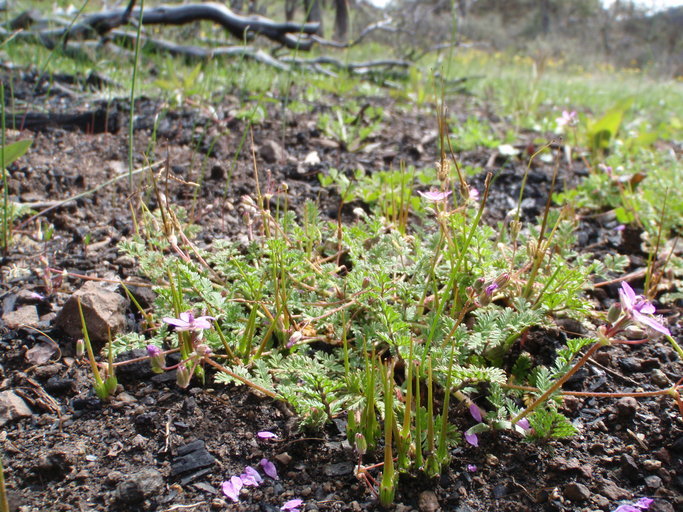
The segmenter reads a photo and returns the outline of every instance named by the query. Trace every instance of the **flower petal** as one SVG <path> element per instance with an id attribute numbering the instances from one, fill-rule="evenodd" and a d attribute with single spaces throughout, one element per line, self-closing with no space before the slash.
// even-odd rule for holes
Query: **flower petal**
<path id="1" fill-rule="evenodd" d="M 630 311 L 634 308 L 637 297 L 634 291 L 628 283 L 624 281 L 621 284 L 621 288 L 619 291 L 620 298 L 622 306 L 625 311 Z"/>
<path id="2" fill-rule="evenodd" d="M 465 439 L 469 444 L 473 446 L 478 447 L 478 438 L 476 434 L 465 433 L 464 438 L 465 436 Z"/>
<path id="3" fill-rule="evenodd" d="M 264 473 L 271 478 L 278 481 L 278 476 L 276 468 L 274 464 L 267 459 L 263 458 L 258 464 L 263 468 Z"/>
<path id="4" fill-rule="evenodd" d="M 473 403 L 469 406 L 469 409 L 470 413 L 475 420 L 480 423 L 482 422 L 482 415 L 480 410 L 478 406 Z"/>
<path id="5" fill-rule="evenodd" d="M 245 475 L 252 478 L 259 484 L 263 481 L 263 479 L 256 469 L 250 466 L 246 466 L 244 471 L 244 475 Z"/>
<path id="6" fill-rule="evenodd" d="M 667 328 L 652 317 L 644 315 L 639 312 L 635 310 L 632 311 L 633 319 L 638 323 L 645 326 L 650 328 L 665 335 L 670 336 L 671 334 Z"/>
<path id="7" fill-rule="evenodd" d="M 162 321 L 173 326 L 181 328 L 185 328 L 189 327 L 187 322 L 183 320 L 170 317 L 163 317 Z"/>
<path id="8" fill-rule="evenodd" d="M 523 418 L 517 422 L 516 425 L 525 430 L 530 430 L 531 428 L 529 421 L 527 418 Z"/>
<path id="9" fill-rule="evenodd" d="M 261 439 L 273 439 L 278 437 L 277 435 L 269 431 L 259 431 L 256 436 L 260 438 Z"/>
<path id="10" fill-rule="evenodd" d="M 293 512 L 297 511 L 299 507 L 303 504 L 303 500 L 299 499 L 293 499 L 284 503 L 280 510 L 285 511 Z"/>

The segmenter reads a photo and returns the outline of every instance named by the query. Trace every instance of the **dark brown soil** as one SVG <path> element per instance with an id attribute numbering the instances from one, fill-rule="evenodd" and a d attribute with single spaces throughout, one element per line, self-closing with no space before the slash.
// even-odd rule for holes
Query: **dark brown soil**
<path id="1" fill-rule="evenodd" d="M 103 403 L 93 395 L 89 369 L 73 359 L 73 342 L 53 326 L 54 315 L 82 281 L 49 273 L 48 268 L 104 278 L 135 277 L 134 263 L 117 253 L 117 243 L 133 231 L 129 201 L 148 192 L 148 181 L 136 177 L 132 190 L 126 177 L 88 196 L 59 207 L 20 228 L 14 249 L 3 260 L 2 299 L 5 314 L 30 301 L 38 305 L 40 328 L 58 342 L 61 350 L 42 365 L 28 360 L 27 350 L 50 341 L 36 330 L 1 328 L 1 390 L 13 390 L 29 404 L 33 415 L 4 425 L 0 436 L 7 486 L 15 511 L 178 510 L 234 510 L 274 512 L 288 499 L 303 498 L 305 510 L 365 510 L 379 508 L 369 491 L 354 475 L 354 456 L 346 444 L 342 418 L 321 432 L 301 432 L 287 408 L 240 388 L 208 385 L 181 390 L 165 375 L 153 376 L 144 365 L 120 372 L 121 390 L 112 401 Z M 443 511 L 609 511 L 621 501 L 647 496 L 657 498 L 650 511 L 679 511 L 683 505 L 683 421 L 671 397 L 653 399 L 567 399 L 563 408 L 581 432 L 572 439 L 537 445 L 502 432 L 481 435 L 478 449 L 465 444 L 454 449 L 452 465 L 437 479 L 402 475 L 395 510 L 436 511 L 434 499 Z M 167 170 L 163 193 L 188 209 L 206 243 L 217 237 L 237 237 L 246 230 L 236 208 L 242 195 L 255 193 L 249 133 L 243 150 L 235 157 L 247 124 L 234 116 L 241 105 L 238 97 L 228 97 L 211 112 L 206 107 L 170 109 L 159 100 L 141 99 L 137 102 L 135 128 L 136 167 L 162 159 Z M 345 152 L 316 128 L 316 118 L 328 105 L 311 105 L 311 114 L 285 114 L 278 104 L 269 104 L 267 121 L 253 126 L 256 160 L 262 182 L 287 183 L 294 209 L 306 199 L 317 199 L 323 212 L 336 216 L 339 198 L 319 185 L 317 174 L 333 167 L 349 172 L 361 166 L 368 173 L 400 164 L 431 167 L 438 156 L 433 107 L 409 108 L 392 100 L 368 98 L 368 102 L 382 105 L 388 118 L 369 142 L 377 145 L 369 152 Z M 124 100 L 101 104 L 60 92 L 34 73 L 7 69 L 1 73 L 7 89 L 11 78 L 16 105 L 28 110 L 72 113 L 105 108 L 115 120 L 116 133 L 94 133 L 93 126 L 49 126 L 11 136 L 35 139 L 29 154 L 10 167 L 10 196 L 25 203 L 46 203 L 74 196 L 127 172 L 128 108 Z M 656 390 L 681 378 L 683 367 L 667 343 L 657 342 L 607 349 L 568 384 L 572 390 L 605 391 Z M 463 164 L 484 166 L 489 161 L 496 176 L 489 204 L 489 221 L 501 220 L 515 204 L 527 158 L 492 158 L 492 149 L 460 154 Z M 243 495 L 240 504 L 232 504 L 220 491 L 222 481 L 265 458 L 275 461 L 281 477 Z M 608 252 L 629 250 L 635 269 L 643 261 L 637 244 L 626 245 L 613 220 L 582 225 L 580 246 Z M 541 213 L 547 199 L 551 168 L 541 164 L 531 169 L 523 213 L 528 217 Z M 552 332 L 531 334 L 526 349 L 540 352 L 553 348 Z M 453 111 L 479 116 L 468 97 L 452 98 Z M 322 163 L 301 172 L 299 163 L 312 151 L 317 151 Z M 680 309 L 667 312 L 669 324 L 680 341 Z M 272 157 L 259 149 L 270 144 L 286 148 L 285 158 Z M 276 441 L 262 441 L 254 434 L 265 429 L 280 435 Z M 49 241 L 41 242 L 37 232 L 51 224 L 55 230 Z M 616 286 L 596 291 L 597 300 L 616 296 Z M 464 411 L 458 421 L 463 430 L 472 425 Z M 200 183 L 195 201 L 195 189 L 182 182 Z M 481 188 L 483 174 L 471 180 Z M 36 292 L 45 297 L 40 300 L 25 292 Z M 153 146 L 154 155 L 140 153 Z M 572 174 L 582 174 L 579 162 Z"/>

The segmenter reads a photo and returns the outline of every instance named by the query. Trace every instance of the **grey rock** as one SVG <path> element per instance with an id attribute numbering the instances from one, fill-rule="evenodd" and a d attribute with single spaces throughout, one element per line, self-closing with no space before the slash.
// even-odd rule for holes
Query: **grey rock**
<path id="1" fill-rule="evenodd" d="M 8 390 L 0 392 L 0 426 L 3 426 L 9 422 L 22 418 L 32 416 L 33 413 L 24 400 L 12 391 Z"/>
<path id="2" fill-rule="evenodd" d="M 617 411 L 620 417 L 629 418 L 634 416 L 638 408 L 638 403 L 636 399 L 632 397 L 624 397 L 619 399 L 616 405 Z"/>
<path id="3" fill-rule="evenodd" d="M 268 163 L 284 162 L 286 159 L 286 152 L 278 143 L 273 140 L 266 140 L 261 146 L 259 150 L 259 154 L 264 161 Z"/>
<path id="4" fill-rule="evenodd" d="M 18 308 L 17 310 L 6 313 L 2 316 L 2 320 L 8 328 L 13 330 L 23 326 L 36 327 L 40 321 L 36 305 L 26 305 Z"/>
<path id="5" fill-rule="evenodd" d="M 108 291 L 96 282 L 90 280 L 71 296 L 57 316 L 56 323 L 65 333 L 75 339 L 82 337 L 82 328 L 78 305 L 80 299 L 86 325 L 94 350 L 98 352 L 108 340 L 109 333 L 113 335 L 123 330 L 126 322 L 125 317 L 125 311 L 128 304 L 128 300 L 116 292 Z"/>
<path id="6" fill-rule="evenodd" d="M 640 469 L 636 463 L 633 457 L 627 454 L 622 454 L 620 460 L 620 465 L 622 474 L 627 478 L 634 480 L 640 476 Z"/>
<path id="7" fill-rule="evenodd" d="M 607 498 L 612 501 L 623 499 L 630 497 L 631 493 L 628 491 L 616 485 L 617 484 L 610 480 L 604 480 L 600 488 L 600 493 Z"/>
<path id="8" fill-rule="evenodd" d="M 670 386 L 671 384 L 668 378 L 664 372 L 658 368 L 654 368 L 651 373 L 651 379 L 654 384 L 660 387 L 664 388 Z"/>
<path id="9" fill-rule="evenodd" d="M 341 462 L 327 465 L 323 467 L 323 472 L 326 476 L 330 477 L 334 477 L 347 475 L 352 473 L 354 469 L 354 464 L 349 462 Z"/>
<path id="10" fill-rule="evenodd" d="M 134 504 L 139 503 L 155 495 L 162 489 L 164 482 L 162 474 L 156 468 L 146 468 L 130 475 L 119 483 L 114 492 L 114 497 L 117 502 L 128 504 Z"/>
<path id="11" fill-rule="evenodd" d="M 584 485 L 580 483 L 576 482 L 571 482 L 564 487 L 563 493 L 564 497 L 572 501 L 577 502 L 585 501 L 590 498 L 591 494 L 589 489 Z"/>
<path id="12" fill-rule="evenodd" d="M 437 496 L 433 491 L 427 490 L 422 492 L 421 492 L 418 498 L 418 508 L 420 512 L 436 512 L 440 509 L 440 505 Z"/>
<path id="13" fill-rule="evenodd" d="M 647 487 L 651 489 L 657 489 L 661 487 L 662 485 L 662 481 L 660 477 L 655 475 L 650 475 L 652 476 L 648 476 L 644 479 Z"/>

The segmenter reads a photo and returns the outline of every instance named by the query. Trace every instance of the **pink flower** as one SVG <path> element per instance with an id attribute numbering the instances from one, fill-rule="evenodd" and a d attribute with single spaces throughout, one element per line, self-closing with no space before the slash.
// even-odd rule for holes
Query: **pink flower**
<path id="1" fill-rule="evenodd" d="M 640 512 L 648 509 L 654 500 L 649 498 L 640 498 L 636 503 L 632 504 L 623 504 L 616 508 L 613 512 Z"/>
<path id="2" fill-rule="evenodd" d="M 224 481 L 222 484 L 222 491 L 226 497 L 230 498 L 234 502 L 239 502 L 239 493 L 243 485 L 242 479 L 238 476 L 234 476 L 228 481 Z"/>
<path id="3" fill-rule="evenodd" d="M 480 193 L 479 192 L 476 188 L 472 187 L 470 187 L 468 195 L 469 195 L 469 199 L 473 201 L 478 201 L 480 197 Z"/>
<path id="4" fill-rule="evenodd" d="M 466 432 L 464 436 L 466 441 L 471 445 L 475 447 L 478 447 L 478 438 L 476 434 L 472 433 L 468 433 Z"/>
<path id="5" fill-rule="evenodd" d="M 198 331 L 211 328 L 211 321 L 216 319 L 214 317 L 206 316 L 195 317 L 191 311 L 180 313 L 179 318 L 165 317 L 162 320 L 166 323 L 175 327 L 175 331 Z"/>
<path id="6" fill-rule="evenodd" d="M 241 480 L 244 486 L 249 486 L 258 487 L 263 481 L 263 479 L 257 470 L 256 470 L 250 466 L 246 466 L 244 472 L 240 477 Z"/>
<path id="7" fill-rule="evenodd" d="M 574 125 L 576 121 L 577 115 L 576 111 L 570 111 L 564 110 L 561 116 L 556 119 L 556 124 L 557 122 L 558 127 L 570 126 Z"/>
<path id="8" fill-rule="evenodd" d="M 452 191 L 440 191 L 433 189 L 427 192 L 417 191 L 421 196 L 428 201 L 433 202 L 439 202 L 444 201 L 451 195 Z"/>
<path id="9" fill-rule="evenodd" d="M 276 468 L 274 464 L 267 459 L 263 458 L 258 464 L 263 468 L 264 473 L 271 478 L 278 481 L 278 476 Z"/>
<path id="10" fill-rule="evenodd" d="M 280 510 L 287 512 L 299 512 L 299 508 L 303 504 L 303 500 L 299 499 L 293 499 L 284 503 Z"/>
<path id="11" fill-rule="evenodd" d="M 667 328 L 652 317 L 656 311 L 654 306 L 641 295 L 636 295 L 634 291 L 627 282 L 622 282 L 621 288 L 619 293 L 622 309 L 630 319 L 634 322 L 652 329 L 665 335 L 670 336 L 670 332 Z"/>
<path id="12" fill-rule="evenodd" d="M 479 407 L 472 403 L 469 407 L 469 409 L 470 413 L 475 420 L 480 423 L 482 422 L 482 416 Z"/>
<path id="13" fill-rule="evenodd" d="M 477 466 L 472 464 L 468 464 L 466 467 L 466 470 L 471 473 L 473 473 L 477 471 L 478 470 Z"/>
<path id="14" fill-rule="evenodd" d="M 527 418 L 523 418 L 517 422 L 516 425 L 526 431 L 530 430 L 531 428 L 529 421 Z"/>
<path id="15" fill-rule="evenodd" d="M 269 431 L 261 431 L 257 433 L 257 437 L 261 439 L 274 439 L 278 437 L 277 435 Z"/>

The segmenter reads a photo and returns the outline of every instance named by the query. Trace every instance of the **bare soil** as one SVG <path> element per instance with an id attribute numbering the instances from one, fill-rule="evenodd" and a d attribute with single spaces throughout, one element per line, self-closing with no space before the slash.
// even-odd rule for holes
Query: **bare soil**
<path id="1" fill-rule="evenodd" d="M 19 229 L 14 249 L 3 258 L 2 298 L 4 315 L 25 304 L 36 304 L 40 315 L 39 328 L 60 344 L 49 361 L 34 362 L 28 350 L 52 343 L 35 329 L 0 327 L 0 391 L 13 390 L 31 407 L 32 415 L 2 425 L 0 441 L 12 511 L 231 510 L 275 512 L 287 499 L 303 498 L 305 510 L 356 511 L 380 508 L 367 488 L 354 475 L 355 456 L 345 442 L 343 419 L 320 432 L 301 432 L 288 408 L 241 388 L 210 385 L 181 390 L 166 375 L 154 376 L 145 365 L 127 367 L 118 376 L 123 387 L 109 403 L 95 398 L 88 367 L 74 360 L 73 341 L 53 326 L 55 314 L 82 281 L 71 277 L 64 279 L 49 268 L 103 278 L 136 277 L 135 263 L 117 252 L 117 243 L 133 231 L 130 204 L 142 196 L 153 207 L 148 181 L 137 176 L 131 190 L 126 176 L 91 195 L 58 207 Z M 621 500 L 654 497 L 653 511 L 674 511 L 683 508 L 683 422 L 672 399 L 567 399 L 563 410 L 581 430 L 574 438 L 537 445 L 502 431 L 481 435 L 479 448 L 463 444 L 454 450 L 452 463 L 438 479 L 402 474 L 395 510 L 479 512 L 484 511 L 609 511 Z M 255 193 L 250 133 L 239 151 L 247 123 L 234 115 L 241 107 L 240 92 L 211 108 L 189 105 L 172 110 L 160 100 L 140 98 L 135 105 L 135 167 L 159 160 L 165 163 L 164 195 L 188 209 L 205 244 L 222 237 L 239 237 L 246 228 L 236 207 L 242 195 Z M 409 107 L 385 98 L 363 98 L 384 108 L 388 120 L 370 140 L 372 151 L 347 152 L 317 129 L 316 117 L 341 99 L 329 97 L 301 115 L 288 112 L 279 103 L 269 103 L 267 120 L 253 126 L 254 156 L 263 183 L 287 183 L 293 208 L 312 198 L 333 218 L 340 202 L 334 191 L 320 187 L 317 175 L 333 167 L 349 172 L 359 167 L 370 173 L 404 163 L 421 167 L 431 166 L 438 156 L 433 106 Z M 128 105 L 124 99 L 101 104 L 78 84 L 41 77 L 32 71 L 4 69 L 0 75 L 14 95 L 8 109 L 70 113 L 104 109 L 115 118 L 114 132 L 66 125 L 21 131 L 21 116 L 17 116 L 18 138 L 34 138 L 30 153 L 8 168 L 10 197 L 42 207 L 79 194 L 127 172 Z M 683 367 L 666 342 L 608 348 L 568 383 L 571 390 L 606 391 L 659 390 L 681 378 Z M 505 158 L 488 149 L 459 154 L 462 164 L 486 166 L 495 174 L 487 221 L 500 221 L 515 204 L 528 158 Z M 644 265 L 637 231 L 615 232 L 616 222 L 607 216 L 582 223 L 579 244 L 595 253 L 620 252 L 630 255 L 633 270 Z M 220 492 L 221 482 L 265 457 L 276 462 L 280 477 L 248 492 L 234 505 Z M 548 196 L 552 166 L 539 162 L 531 169 L 523 213 L 529 218 L 542 212 Z M 565 324 L 556 331 L 532 332 L 525 341 L 527 350 L 540 356 L 553 352 L 565 334 L 579 327 Z M 492 117 L 469 96 L 451 98 L 451 112 Z M 596 305 L 617 298 L 616 285 L 596 289 Z M 680 341 L 680 307 L 663 312 Z M 586 173 L 580 162 L 563 169 L 561 183 Z M 299 165 L 311 151 L 318 151 L 321 163 L 309 168 Z M 280 438 L 266 442 L 254 436 L 260 429 L 275 432 Z M 464 409 L 457 412 L 462 430 L 472 425 Z M 45 243 L 38 233 L 54 225 L 53 236 Z M 274 155 L 263 147 L 283 147 L 287 153 Z M 538 134 L 531 134 L 518 145 L 524 150 Z M 472 179 L 475 186 L 483 184 L 483 174 Z"/>

